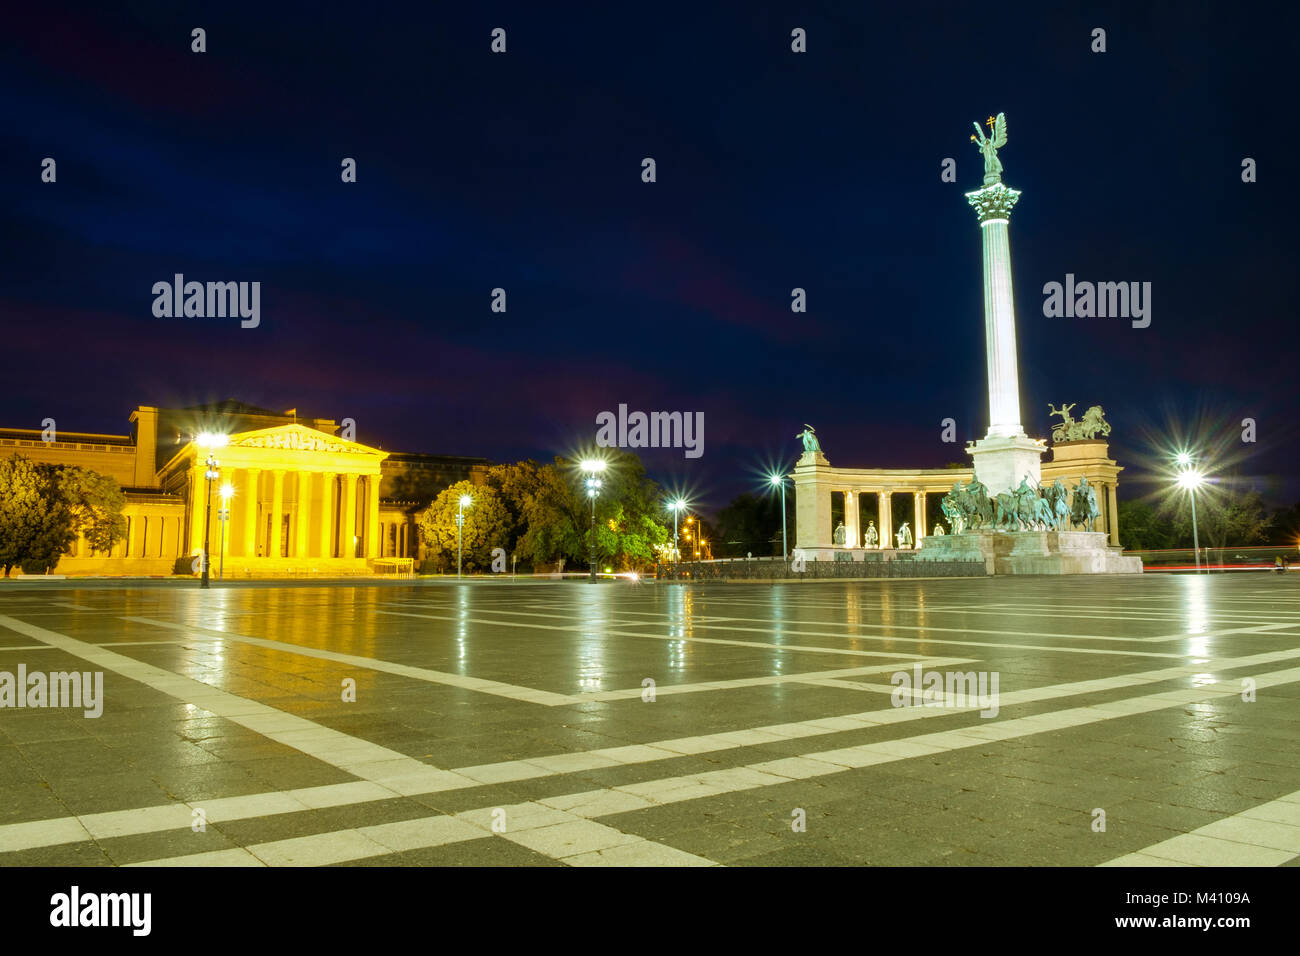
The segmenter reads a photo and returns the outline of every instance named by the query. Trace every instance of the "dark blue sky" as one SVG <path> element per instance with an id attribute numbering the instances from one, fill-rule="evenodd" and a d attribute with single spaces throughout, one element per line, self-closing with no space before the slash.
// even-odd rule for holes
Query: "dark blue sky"
<path id="1" fill-rule="evenodd" d="M 1005 182 L 1024 192 L 1011 224 L 1024 421 L 1031 435 L 1048 433 L 1047 403 L 1104 404 L 1130 493 L 1154 458 L 1153 436 L 1175 425 L 1227 452 L 1231 468 L 1281 502 L 1295 499 L 1297 293 L 1295 68 L 1300 22 L 1293 5 L 1095 3 L 1072 13 L 1041 4 L 433 4 L 178 4 L 152 1 L 7 12 L 0 63 L 0 169 L 4 202 L 0 307 L 4 425 L 123 432 L 134 404 L 179 405 L 224 398 L 357 422 L 357 439 L 393 450 L 542 459 L 592 443 L 597 412 L 618 408 L 705 412 L 705 455 L 646 454 L 652 473 L 715 508 L 749 485 L 757 469 L 797 455 L 796 430 L 812 422 L 835 466 L 943 466 L 987 428 L 979 228 L 962 195 L 982 183 L 970 122 L 1006 112 Z M 154 318 L 150 287 L 180 271 L 189 279 L 262 282 L 262 326 L 242 330 L 237 319 Z M 1153 322 L 1043 318 L 1041 286 L 1070 272 L 1089 281 L 1151 281 Z M 1258 444 L 1235 441 L 1243 417 L 1257 419 Z M 342 157 L 357 158 L 357 184 L 339 182 Z M 940 421 L 957 420 L 959 444 L 940 443 Z M 58 183 L 38 181 L 43 157 L 57 159 Z M 491 29 L 507 29 L 508 53 L 489 52 Z M 192 27 L 206 28 L 208 53 L 190 53 Z M 789 311 L 794 286 L 807 289 L 808 314 Z M 1242 157 L 1257 159 L 1259 182 L 1241 183 Z M 808 53 L 790 52 L 792 28 L 808 30 Z M 1090 53 L 1092 27 L 1107 29 L 1107 53 Z M 507 289 L 508 313 L 489 311 L 492 288 Z M 943 158 L 957 159 L 957 184 L 940 181 Z M 657 159 L 657 183 L 640 181 L 644 156 Z"/>

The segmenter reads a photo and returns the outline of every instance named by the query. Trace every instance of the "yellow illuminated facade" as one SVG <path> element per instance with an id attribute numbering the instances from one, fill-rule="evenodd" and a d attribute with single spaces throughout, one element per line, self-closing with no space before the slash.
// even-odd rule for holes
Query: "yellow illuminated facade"
<path id="1" fill-rule="evenodd" d="M 294 409 L 280 414 L 234 402 L 183 409 L 138 408 L 131 414 L 132 435 L 103 435 L 55 431 L 52 437 L 38 429 L 0 429 L 0 457 L 18 453 L 39 462 L 80 466 L 117 478 L 126 495 L 127 536 L 107 554 L 93 553 L 81 539 L 54 569 L 55 574 L 149 575 L 194 574 L 207 529 L 212 577 L 354 576 L 401 565 L 404 558 L 416 565 L 423 559 L 414 517 L 443 488 L 464 479 L 480 482 L 489 464 L 485 459 L 389 452 L 341 437 L 335 420 L 299 418 Z M 210 491 L 206 465 L 209 455 L 218 463 Z M 222 487 L 229 484 L 233 492 L 223 508 Z"/>

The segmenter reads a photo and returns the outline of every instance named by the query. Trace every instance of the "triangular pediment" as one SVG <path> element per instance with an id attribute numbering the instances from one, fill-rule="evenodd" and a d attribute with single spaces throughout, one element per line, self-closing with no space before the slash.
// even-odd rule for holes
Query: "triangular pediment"
<path id="1" fill-rule="evenodd" d="M 337 454 L 350 454 L 386 458 L 388 454 L 382 450 L 351 441 L 299 424 L 289 424 L 234 434 L 228 437 L 227 448 L 260 448 L 307 452 L 321 452 Z"/>

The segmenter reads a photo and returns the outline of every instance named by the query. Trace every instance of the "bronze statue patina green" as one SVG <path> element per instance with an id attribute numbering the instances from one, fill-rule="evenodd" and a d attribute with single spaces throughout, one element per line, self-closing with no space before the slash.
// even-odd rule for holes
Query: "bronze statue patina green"
<path id="1" fill-rule="evenodd" d="M 1100 406 L 1090 406 L 1081 421 L 1074 420 L 1070 412 L 1076 404 L 1064 404 L 1058 409 L 1049 403 L 1049 417 L 1061 416 L 1062 422 L 1053 428 L 1052 437 L 1053 443 L 1093 439 L 1099 434 L 1109 436 L 1111 427 L 1104 417 L 1104 409 Z"/>
<path id="2" fill-rule="evenodd" d="M 985 186 L 1001 183 L 1001 176 L 1003 168 L 996 151 L 1006 145 L 1007 139 L 1005 113 L 999 113 L 996 118 L 990 116 L 986 122 L 990 129 L 991 136 L 987 138 L 978 123 L 973 124 L 977 135 L 970 138 L 977 144 L 985 160 L 985 173 L 983 181 Z"/>
<path id="3" fill-rule="evenodd" d="M 1095 522 L 1099 515 L 1099 509 L 1094 489 L 1089 484 L 1085 475 L 1074 490 L 1071 512 L 1071 522 L 1076 525 L 1083 525 L 1087 531 L 1093 531 Z"/>
<path id="4" fill-rule="evenodd" d="M 794 437 L 802 439 L 804 452 L 807 453 L 817 453 L 822 451 L 818 440 L 811 425 L 805 424 L 804 429 Z"/>

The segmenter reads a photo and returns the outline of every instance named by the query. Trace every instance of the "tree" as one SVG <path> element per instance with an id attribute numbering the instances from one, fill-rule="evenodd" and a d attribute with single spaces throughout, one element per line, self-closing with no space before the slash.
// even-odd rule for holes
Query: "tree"
<path id="1" fill-rule="evenodd" d="M 750 493 L 743 493 L 718 512 L 717 553 L 725 556 L 740 557 L 753 553 L 760 555 L 780 554 L 781 498 L 779 487 L 774 494 L 756 496 Z"/>
<path id="2" fill-rule="evenodd" d="M 658 484 L 648 478 L 640 458 L 634 452 L 618 451 L 608 458 L 600 495 L 596 502 L 596 559 L 621 571 L 635 570 L 655 562 L 656 549 L 671 540 L 671 530 L 662 522 L 664 493 Z"/>
<path id="3" fill-rule="evenodd" d="M 473 502 L 463 510 L 464 522 L 461 531 L 462 567 L 466 570 L 490 570 L 493 548 L 505 548 L 510 521 L 509 513 L 495 490 L 488 486 L 477 486 L 469 481 L 461 481 L 444 490 L 427 508 L 416 516 L 416 523 L 429 560 L 437 570 L 443 571 L 457 567 L 457 516 L 460 511 L 460 497 L 467 494 Z"/>
<path id="4" fill-rule="evenodd" d="M 5 577 L 9 577 L 12 568 L 31 556 L 33 547 L 49 522 L 52 504 L 47 477 L 28 459 L 17 454 L 0 461 L 0 561 Z"/>
<path id="5" fill-rule="evenodd" d="M 1202 547 L 1221 548 L 1265 543 L 1273 536 L 1277 515 L 1267 515 L 1261 495 L 1255 491 L 1240 492 L 1222 485 L 1202 489 L 1196 493 L 1196 535 Z M 1119 507 L 1120 531 L 1124 547 L 1137 550 L 1164 548 L 1191 548 L 1194 542 L 1191 499 L 1187 491 L 1178 490 L 1155 507 L 1138 502 L 1121 502 Z"/>
<path id="6" fill-rule="evenodd" d="M 0 563 L 8 577 L 13 566 L 20 566 L 25 573 L 46 573 L 54 568 L 79 534 L 84 535 L 93 551 L 108 552 L 126 534 L 125 498 L 116 479 L 80 467 L 37 464 L 15 454 L 8 460 L 0 461 Z"/>
<path id="7" fill-rule="evenodd" d="M 542 465 L 530 460 L 501 468 L 498 474 L 501 492 L 513 514 L 517 515 L 517 536 L 514 540 L 512 553 L 517 553 L 531 566 L 555 563 L 561 558 L 576 560 L 585 554 L 585 533 L 587 529 L 583 505 L 566 473 L 571 468 L 561 459 L 556 459 L 556 464 Z"/>
<path id="8" fill-rule="evenodd" d="M 1222 548 L 1262 543 L 1267 541 L 1270 523 L 1261 495 L 1255 491 L 1240 493 L 1220 488 L 1213 488 L 1207 493 L 1198 493 L 1196 501 L 1196 533 L 1202 547 Z M 1172 522 L 1176 547 L 1192 547 L 1194 538 L 1190 499 L 1188 493 L 1180 493 L 1174 501 Z"/>
<path id="9" fill-rule="evenodd" d="M 531 460 L 491 468 L 486 483 L 497 494 L 507 512 L 507 550 L 535 567 L 563 559 L 583 566 L 590 558 L 593 520 L 591 499 L 587 498 L 579 463 L 556 457 L 554 463 L 543 465 Z M 595 551 L 598 563 L 629 571 L 655 562 L 655 549 L 667 543 L 672 534 L 660 520 L 662 491 L 647 475 L 637 454 L 617 451 L 608 457 L 606 470 L 601 474 L 602 486 L 594 504 Z"/>
<path id="10" fill-rule="evenodd" d="M 1293 546 L 1300 542 L 1300 502 L 1288 508 L 1280 508 L 1275 510 L 1270 519 L 1271 543 Z"/>
<path id="11" fill-rule="evenodd" d="M 1120 501 L 1118 505 L 1119 526 L 1122 546 L 1127 550 L 1144 551 L 1166 549 L 1174 546 L 1175 530 L 1171 520 L 1147 503 L 1131 501 Z"/>
<path id="12" fill-rule="evenodd" d="M 62 502 L 71 516 L 74 534 L 81 533 L 93 551 L 107 553 L 119 541 L 125 538 L 127 521 L 122 512 L 126 504 L 125 497 L 117 480 L 93 471 L 73 466 L 60 467 L 57 481 Z"/>

